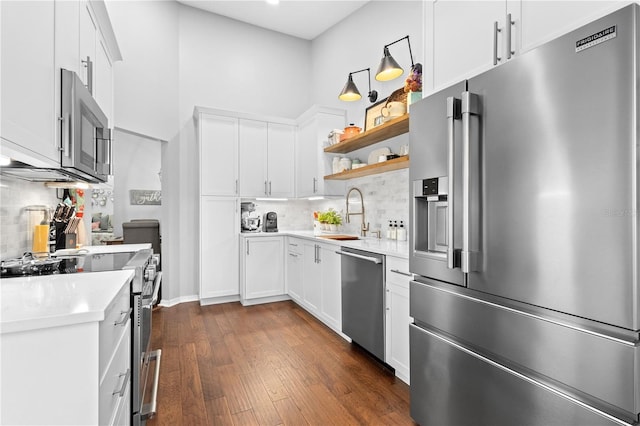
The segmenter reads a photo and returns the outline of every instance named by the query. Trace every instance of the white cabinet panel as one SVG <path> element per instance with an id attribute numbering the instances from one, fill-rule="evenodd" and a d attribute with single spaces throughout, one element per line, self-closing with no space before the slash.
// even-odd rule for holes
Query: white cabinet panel
<path id="1" fill-rule="evenodd" d="M 295 238 L 288 237 L 288 247 L 286 261 L 286 289 L 291 298 L 300 304 L 303 299 L 303 241 Z"/>
<path id="2" fill-rule="evenodd" d="M 294 197 L 294 167 L 295 131 L 295 127 L 286 124 L 268 123 L 268 144 L 267 161 L 268 183 L 268 195 L 272 197 Z"/>
<path id="3" fill-rule="evenodd" d="M 629 3 L 620 1 L 523 1 L 521 5 L 522 23 L 521 35 L 522 39 L 522 52 L 526 51 L 571 31 Z"/>
<path id="4" fill-rule="evenodd" d="M 81 2 L 80 19 L 79 59 L 80 61 L 79 67 L 81 71 L 79 74 L 80 79 L 86 86 L 90 81 L 93 87 L 95 80 L 96 45 L 97 37 L 97 27 L 90 9 L 89 2 Z M 93 70 L 90 69 L 93 65 Z"/>
<path id="5" fill-rule="evenodd" d="M 252 238 L 248 237 L 243 239 L 244 245 L 242 256 L 243 260 L 243 271 L 241 289 L 241 302 L 245 305 L 247 300 L 276 296 L 280 296 L 285 294 L 284 259 L 283 237 L 260 237 Z"/>
<path id="6" fill-rule="evenodd" d="M 303 247 L 303 298 L 305 307 L 314 315 L 319 316 L 321 309 L 322 297 L 320 268 L 318 262 L 318 245 L 306 240 Z"/>
<path id="7" fill-rule="evenodd" d="M 109 120 L 109 126 L 113 128 L 113 80 L 112 63 L 107 53 L 105 45 L 101 38 L 97 43 L 96 57 L 94 65 L 94 97 Z"/>
<path id="8" fill-rule="evenodd" d="M 409 295 L 409 285 L 411 278 L 409 272 L 409 260 L 387 256 L 386 261 L 386 320 L 385 361 L 396 370 L 396 375 L 404 381 L 409 384 L 409 365 L 410 359 L 409 336 L 409 324 L 413 321 L 410 316 Z"/>
<path id="9" fill-rule="evenodd" d="M 325 181 L 323 176 L 332 174 L 331 156 L 325 155 L 323 149 L 328 140 L 328 134 L 334 129 L 343 129 L 345 125 L 345 114 L 343 110 L 314 107 L 306 113 L 299 119 L 298 130 L 298 135 L 296 143 L 296 163 L 295 176 L 297 197 L 306 197 L 336 195 L 344 195 L 345 182 L 335 180 Z"/>
<path id="10" fill-rule="evenodd" d="M 209 195 L 232 196 L 237 195 L 238 175 L 238 122 L 236 118 L 200 113 L 199 118 L 200 177 L 200 195 Z"/>
<path id="11" fill-rule="evenodd" d="M 0 30 L 1 80 L 1 115 L 0 136 L 8 142 L 7 148 L 16 149 L 49 165 L 59 165 L 60 157 L 55 136 L 57 125 L 55 114 L 55 82 L 56 78 L 54 56 L 54 2 L 0 1 L 1 14 Z"/>
<path id="12" fill-rule="evenodd" d="M 239 145 L 240 175 L 239 179 L 240 185 L 240 195 L 244 197 L 264 197 L 268 195 L 267 161 L 268 125 L 266 122 L 253 120 L 239 119 Z"/>
<path id="13" fill-rule="evenodd" d="M 239 217 L 239 204 L 238 198 L 202 196 L 200 200 L 200 255 L 199 259 L 200 299 L 239 295 L 239 240 L 238 233 L 240 228 Z"/>
<path id="14" fill-rule="evenodd" d="M 337 331 L 341 331 L 342 322 L 341 287 L 341 256 L 334 252 L 339 248 L 332 245 L 319 245 L 319 261 L 321 268 L 321 287 L 322 291 L 321 314 L 324 321 Z"/>
<path id="15" fill-rule="evenodd" d="M 240 172 L 240 195 L 244 197 L 292 197 L 294 193 L 294 167 L 295 127 L 291 125 L 254 120 L 239 119 Z"/>

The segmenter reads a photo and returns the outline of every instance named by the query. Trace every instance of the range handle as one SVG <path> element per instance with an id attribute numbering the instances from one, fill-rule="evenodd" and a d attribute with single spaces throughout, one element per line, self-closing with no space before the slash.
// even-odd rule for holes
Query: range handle
<path id="1" fill-rule="evenodd" d="M 454 201 L 455 181 L 454 177 L 455 169 L 455 121 L 461 119 L 461 100 L 453 97 L 447 97 L 447 116 L 448 128 L 447 135 L 448 157 L 447 166 L 448 164 L 448 184 L 447 207 L 447 266 L 449 270 L 455 268 L 454 259 Z"/>
<path id="2" fill-rule="evenodd" d="M 461 268 L 463 273 L 469 273 L 477 270 L 477 264 L 478 252 L 472 251 L 471 226 L 471 135 L 471 115 L 480 116 L 480 107 L 478 95 L 466 91 L 462 93 L 462 100 L 461 104 L 462 112 L 462 134 L 463 151 L 462 184 L 463 198 L 462 217 L 463 221 L 462 228 L 462 241 Z"/>
<path id="3" fill-rule="evenodd" d="M 141 411 L 141 419 L 146 420 L 151 418 L 156 415 L 157 409 L 157 393 L 159 381 L 160 366 L 162 350 L 158 349 L 150 353 L 147 362 L 155 360 L 156 363 L 155 367 L 154 380 L 152 390 L 151 399 L 150 403 L 143 405 Z"/>

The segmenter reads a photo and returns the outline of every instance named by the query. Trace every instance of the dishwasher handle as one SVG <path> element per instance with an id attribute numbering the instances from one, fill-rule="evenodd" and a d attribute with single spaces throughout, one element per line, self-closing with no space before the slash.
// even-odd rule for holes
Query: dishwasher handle
<path id="1" fill-rule="evenodd" d="M 337 254 L 356 258 L 368 261 L 377 264 L 381 264 L 382 260 L 378 258 L 375 257 L 365 256 L 353 253 L 341 251 L 335 251 Z"/>

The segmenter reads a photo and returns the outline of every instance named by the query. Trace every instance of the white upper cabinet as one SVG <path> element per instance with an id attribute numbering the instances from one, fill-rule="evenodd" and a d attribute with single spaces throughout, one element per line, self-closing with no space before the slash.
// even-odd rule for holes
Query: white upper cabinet
<path id="1" fill-rule="evenodd" d="M 54 2 L 1 1 L 0 5 L 1 57 L 1 121 L 2 153 L 21 160 L 26 160 L 44 166 L 59 165 L 60 157 L 55 136 L 57 125 L 55 115 L 55 84 L 57 76 L 54 66 L 54 30 L 55 6 Z"/>
<path id="2" fill-rule="evenodd" d="M 521 42 L 522 52 L 529 50 L 605 15 L 629 3 L 618 1 L 521 1 L 521 13 L 523 24 L 521 28 Z"/>
<path id="3" fill-rule="evenodd" d="M 198 132 L 200 171 L 200 195 L 234 196 L 238 195 L 238 119 L 231 117 L 195 112 L 198 118 Z"/>
<path id="4" fill-rule="evenodd" d="M 294 197 L 294 169 L 295 127 L 290 124 L 277 123 L 247 119 L 239 119 L 240 182 L 240 195 L 244 197 Z"/>
<path id="5" fill-rule="evenodd" d="M 80 15 L 79 54 L 78 58 L 80 63 L 79 66 L 80 71 L 78 74 L 80 78 L 86 86 L 91 87 L 90 91 L 93 93 L 94 73 L 94 69 L 96 57 L 96 39 L 97 27 L 88 2 L 82 2 L 80 8 Z"/>
<path id="6" fill-rule="evenodd" d="M 3 154 L 23 162 L 42 167 L 56 167 L 60 165 L 60 124 L 61 68 L 76 72 L 86 83 L 88 74 L 81 59 L 90 56 L 94 64 L 94 96 L 109 119 L 113 116 L 113 91 L 112 62 L 122 59 L 104 3 L 98 0 L 92 2 L 58 0 L 54 1 L 0 1 L 1 29 L 1 79 L 2 105 L 1 130 Z"/>
<path id="7" fill-rule="evenodd" d="M 480 1 L 431 0 L 425 3 L 425 27 L 431 30 L 425 32 L 425 90 L 430 93 L 483 72 L 543 43 L 561 35 L 620 7 L 627 2 L 587 1 L 547 1 L 517 0 Z"/>
<path id="8" fill-rule="evenodd" d="M 240 119 L 239 124 L 240 182 L 240 195 L 250 197 L 266 197 L 268 193 L 267 160 L 268 128 L 268 123 L 263 121 Z"/>
<path id="9" fill-rule="evenodd" d="M 285 124 L 269 123 L 268 128 L 268 141 L 267 164 L 269 187 L 269 196 L 274 197 L 294 197 L 294 167 L 295 155 L 294 157 L 296 130 L 294 126 Z"/>
<path id="10" fill-rule="evenodd" d="M 334 129 L 343 129 L 345 125 L 345 111 L 333 108 L 319 107 L 313 107 L 298 119 L 298 136 L 296 142 L 296 162 L 297 166 L 295 171 L 296 191 L 296 197 L 312 197 L 330 195 L 344 195 L 344 181 L 325 181 L 323 176 L 332 174 L 331 157 L 324 154 L 323 149 L 328 140 L 328 134 Z"/>

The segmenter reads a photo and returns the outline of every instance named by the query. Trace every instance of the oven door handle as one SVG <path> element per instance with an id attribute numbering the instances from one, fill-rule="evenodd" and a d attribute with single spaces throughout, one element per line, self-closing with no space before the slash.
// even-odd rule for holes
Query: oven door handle
<path id="1" fill-rule="evenodd" d="M 158 271 L 154 280 L 154 289 L 152 298 L 151 302 L 151 306 L 155 305 L 157 303 L 159 290 L 161 285 L 162 279 L 162 271 L 159 272 Z"/>
<path id="2" fill-rule="evenodd" d="M 151 418 L 156 415 L 157 409 L 157 393 L 159 381 L 160 366 L 161 360 L 161 355 L 162 351 L 163 350 L 159 349 L 149 353 L 148 361 L 155 360 L 156 364 L 151 399 L 150 403 L 144 404 L 140 413 L 141 419 L 146 420 Z"/>

